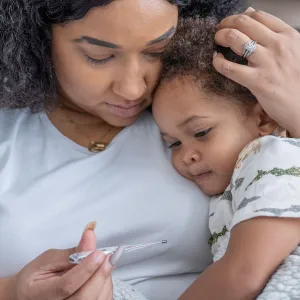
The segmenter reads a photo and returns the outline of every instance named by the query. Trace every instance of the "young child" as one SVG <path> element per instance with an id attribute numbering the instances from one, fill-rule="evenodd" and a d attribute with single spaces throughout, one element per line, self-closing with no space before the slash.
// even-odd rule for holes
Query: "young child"
<path id="1" fill-rule="evenodd" d="M 172 163 L 181 175 L 195 182 L 204 193 L 213 196 L 210 204 L 209 225 L 212 234 L 209 242 L 215 263 L 206 270 L 180 299 L 197 300 L 254 299 L 267 300 L 286 299 L 300 299 L 300 140 L 278 136 L 284 132 L 263 110 L 250 91 L 215 72 L 211 63 L 214 51 L 222 52 L 227 59 L 245 64 L 246 62 L 230 50 L 218 47 L 214 44 L 215 22 L 211 19 L 204 20 L 188 19 L 180 24 L 176 38 L 172 42 L 163 58 L 164 67 L 161 81 L 154 95 L 153 114 L 165 140 L 172 152 Z"/>

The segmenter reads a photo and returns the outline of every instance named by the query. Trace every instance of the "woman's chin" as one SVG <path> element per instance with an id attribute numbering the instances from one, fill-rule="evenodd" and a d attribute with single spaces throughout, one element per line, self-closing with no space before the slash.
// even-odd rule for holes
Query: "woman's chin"
<path id="1" fill-rule="evenodd" d="M 115 127 L 126 127 L 131 125 L 135 123 L 140 116 L 141 116 L 144 111 L 142 111 L 137 114 L 133 116 L 128 117 L 112 116 L 114 115 L 103 117 L 103 118 L 105 122 Z"/>

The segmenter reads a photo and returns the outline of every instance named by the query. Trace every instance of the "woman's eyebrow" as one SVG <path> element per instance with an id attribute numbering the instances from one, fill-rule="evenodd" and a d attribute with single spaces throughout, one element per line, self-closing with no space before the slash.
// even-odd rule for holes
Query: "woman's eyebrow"
<path id="1" fill-rule="evenodd" d="M 159 43 L 167 39 L 174 34 L 176 30 L 174 26 L 172 26 L 169 30 L 157 38 L 148 42 L 147 45 L 147 46 L 151 46 L 151 45 Z"/>
<path id="2" fill-rule="evenodd" d="M 114 49 L 118 49 L 122 48 L 122 47 L 116 44 L 115 44 L 105 41 L 91 37 L 87 36 L 83 36 L 74 40 L 75 43 L 81 43 L 86 42 L 92 45 L 109 48 Z"/>
<path id="3" fill-rule="evenodd" d="M 83 36 L 74 40 L 72 40 L 76 43 L 83 43 L 85 42 L 92 45 L 109 48 L 114 49 L 119 49 L 123 48 L 119 45 L 109 42 L 95 38 L 88 36 Z M 169 30 L 157 38 L 147 43 L 147 47 L 148 46 L 159 43 L 169 38 L 176 30 L 174 26 L 172 26 Z"/>

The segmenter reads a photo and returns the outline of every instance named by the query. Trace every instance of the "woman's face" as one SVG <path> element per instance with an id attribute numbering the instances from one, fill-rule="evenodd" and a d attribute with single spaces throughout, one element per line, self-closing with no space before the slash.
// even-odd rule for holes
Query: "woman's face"
<path id="1" fill-rule="evenodd" d="M 122 127 L 132 124 L 146 107 L 152 103 L 151 95 L 161 68 L 161 55 L 175 31 L 177 25 L 178 11 L 177 7 L 164 0 L 117 0 L 104 7 L 97 7 L 89 11 L 84 18 L 67 24 L 54 26 L 52 32 L 52 58 L 56 74 L 60 87 L 61 100 L 67 105 L 71 106 L 75 109 L 84 111 L 92 114 L 115 126 Z"/>

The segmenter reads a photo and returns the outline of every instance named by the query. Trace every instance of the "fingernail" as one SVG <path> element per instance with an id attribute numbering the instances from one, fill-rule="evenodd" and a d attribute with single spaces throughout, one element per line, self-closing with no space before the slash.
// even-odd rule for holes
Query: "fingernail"
<path id="1" fill-rule="evenodd" d="M 252 7 L 248 7 L 245 12 L 253 12 L 256 10 Z"/>
<path id="2" fill-rule="evenodd" d="M 214 51 L 213 56 L 214 59 L 218 54 L 217 51 Z"/>
<path id="3" fill-rule="evenodd" d="M 90 230 L 94 231 L 96 227 L 97 223 L 96 221 L 92 221 L 88 223 L 84 229 L 83 233 L 89 230 Z"/>
<path id="4" fill-rule="evenodd" d="M 110 258 L 109 261 L 111 264 L 111 265 L 115 267 L 117 264 L 117 263 L 123 254 L 125 250 L 126 246 L 119 246 L 118 248 Z"/>

